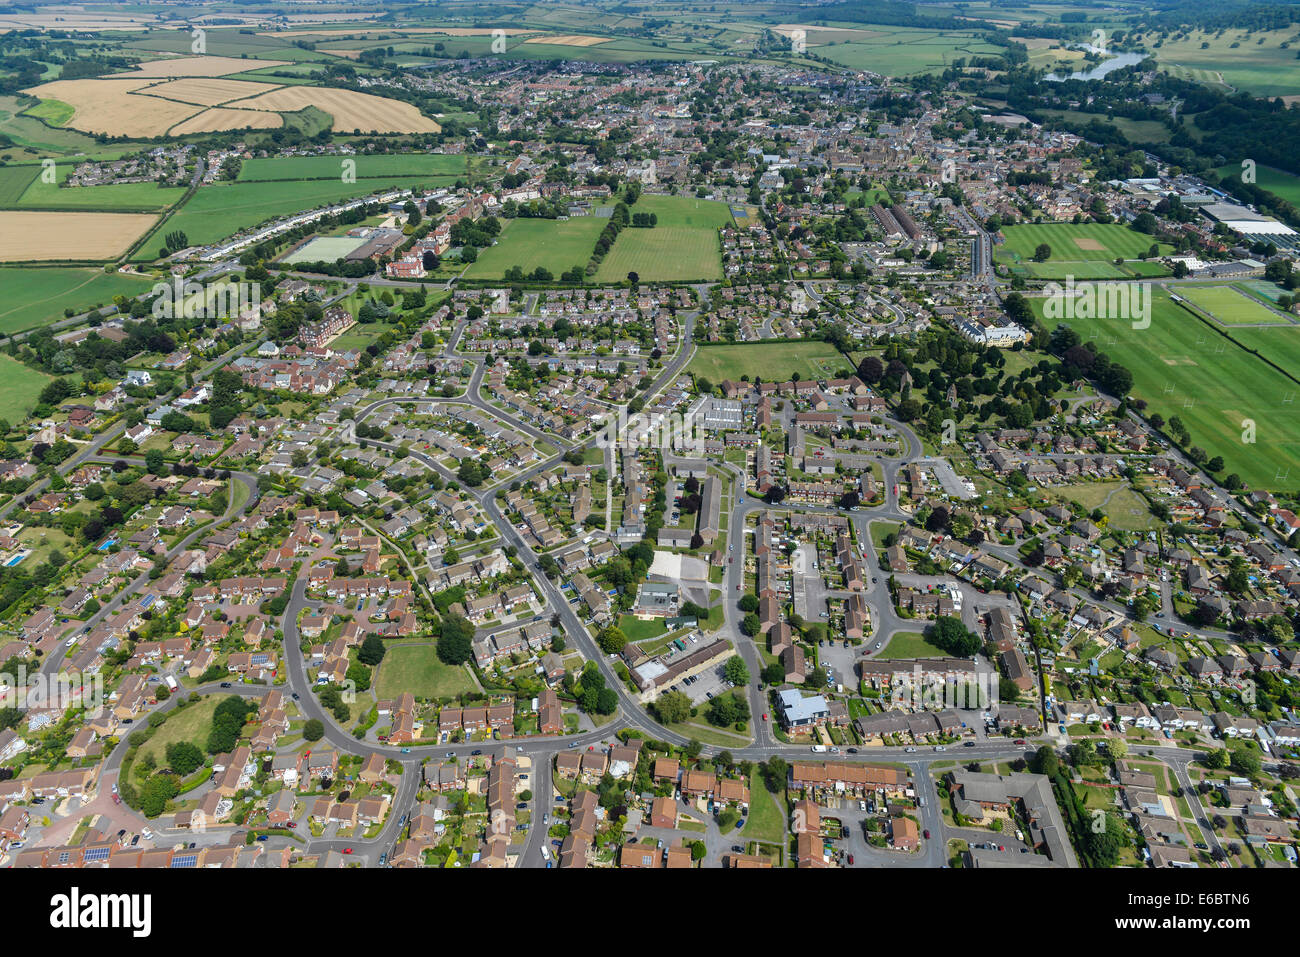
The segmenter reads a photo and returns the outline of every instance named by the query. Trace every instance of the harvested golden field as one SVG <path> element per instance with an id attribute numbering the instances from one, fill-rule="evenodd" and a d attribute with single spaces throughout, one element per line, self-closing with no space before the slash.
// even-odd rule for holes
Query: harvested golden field
<path id="1" fill-rule="evenodd" d="M 0 211 L 0 262 L 14 262 L 60 260 L 106 260 L 121 254 L 140 236 L 153 227 L 158 216 L 151 214 L 101 213 L 22 211 Z"/>
<path id="2" fill-rule="evenodd" d="M 280 114 L 271 112 L 216 107 L 208 109 L 182 122 L 170 130 L 170 135 L 177 136 L 191 134 L 250 128 L 255 129 L 275 129 L 283 126 L 283 119 Z"/>
<path id="3" fill-rule="evenodd" d="M 330 114 L 333 118 L 332 131 L 337 132 L 415 133 L 420 132 L 438 132 L 442 129 L 436 122 L 420 114 L 416 107 L 405 102 L 348 90 L 302 86 L 290 86 L 248 99 L 230 102 L 228 106 L 243 109 L 279 111 L 297 111 L 311 105 Z"/>
<path id="4" fill-rule="evenodd" d="M 495 28 L 418 27 L 414 28 L 351 29 L 305 29 L 281 31 L 263 31 L 258 35 L 278 37 L 315 36 L 328 38 L 332 35 L 347 37 L 436 34 L 450 36 L 489 36 L 495 33 Z M 537 31 L 518 28 L 503 28 L 502 32 L 509 36 Z"/>
<path id="5" fill-rule="evenodd" d="M 608 42 L 609 38 L 579 35 L 555 35 L 534 37 L 524 41 L 526 43 L 544 44 L 566 46 L 586 47 Z"/>
<path id="6" fill-rule="evenodd" d="M 241 99 L 278 89 L 280 84 L 212 78 L 185 78 L 158 83 L 139 92 L 180 102 L 205 106 L 215 106 L 232 100 Z M 210 127 L 217 130 L 221 127 Z"/>
<path id="7" fill-rule="evenodd" d="M 288 61 L 254 60 L 231 57 L 209 56 L 205 55 L 168 58 L 138 64 L 133 75 L 156 78 L 185 77 L 217 77 L 267 67 L 283 65 Z"/>
<path id="8" fill-rule="evenodd" d="M 200 111 L 195 105 L 134 95 L 134 91 L 144 88 L 151 80 L 143 78 L 125 79 L 83 79 L 54 81 L 23 91 L 38 97 L 62 101 L 74 107 L 74 115 L 65 125 L 86 132 L 146 138 L 164 135 L 169 128 Z"/>

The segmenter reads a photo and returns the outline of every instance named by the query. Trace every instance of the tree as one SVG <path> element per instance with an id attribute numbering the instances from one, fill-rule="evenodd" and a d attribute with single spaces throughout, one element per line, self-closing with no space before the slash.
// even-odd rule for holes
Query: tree
<path id="1" fill-rule="evenodd" d="M 1051 257 L 1052 251 L 1051 246 L 1046 243 L 1041 243 L 1035 249 L 1033 256 L 1034 261 L 1039 262 L 1045 262 Z"/>
<path id="2" fill-rule="evenodd" d="M 743 659 L 738 655 L 734 655 L 724 664 L 724 677 L 738 687 L 746 685 L 750 682 L 750 675 Z"/>
<path id="3" fill-rule="evenodd" d="M 690 716 L 692 705 L 691 698 L 682 692 L 670 690 L 659 697 L 654 703 L 654 708 L 660 722 L 664 724 L 677 724 L 686 721 Z"/>
<path id="4" fill-rule="evenodd" d="M 445 664 L 458 665 L 468 661 L 472 654 L 472 642 L 475 630 L 473 624 L 461 615 L 451 614 L 442 620 L 441 632 L 437 645 L 437 655 Z"/>
<path id="5" fill-rule="evenodd" d="M 741 625 L 741 629 L 744 634 L 752 637 L 758 634 L 761 627 L 761 622 L 757 614 L 752 612 L 746 614 L 742 620 Z"/>
<path id="6" fill-rule="evenodd" d="M 788 765 L 780 756 L 774 756 L 759 765 L 766 789 L 774 794 L 783 790 L 786 784 L 788 772 Z"/>
<path id="7" fill-rule="evenodd" d="M 386 648 L 382 639 L 377 634 L 370 634 L 363 642 L 358 652 L 358 660 L 367 665 L 376 666 L 381 663 L 386 653 Z"/>
<path id="8" fill-rule="evenodd" d="M 756 595 L 747 592 L 738 602 L 738 606 L 741 611 L 749 613 L 758 611 L 759 606 L 759 601 Z"/>
<path id="9" fill-rule="evenodd" d="M 151 474 L 160 475 L 166 470 L 166 463 L 162 451 L 158 449 L 150 449 L 145 456 L 146 467 Z"/>
<path id="10" fill-rule="evenodd" d="M 927 631 L 927 638 L 932 642 L 955 657 L 973 657 L 981 648 L 980 638 L 963 625 L 961 619 L 950 616 L 939 616 Z"/>
<path id="11" fill-rule="evenodd" d="M 313 718 L 308 720 L 303 727 L 303 736 L 306 741 L 313 742 L 320 740 L 324 735 L 325 729 L 322 721 Z"/>
<path id="12" fill-rule="evenodd" d="M 193 743 L 186 741 L 177 741 L 167 745 L 165 752 L 169 767 L 179 775 L 186 776 L 192 773 L 203 764 L 204 758 L 202 751 Z"/>
<path id="13" fill-rule="evenodd" d="M 625 635 L 617 626 L 606 626 L 597 635 L 597 643 L 606 654 L 617 654 L 628 643 Z"/>

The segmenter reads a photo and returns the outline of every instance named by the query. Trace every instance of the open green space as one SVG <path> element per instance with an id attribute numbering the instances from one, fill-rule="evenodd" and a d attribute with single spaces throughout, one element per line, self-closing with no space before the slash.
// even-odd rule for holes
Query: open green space
<path id="1" fill-rule="evenodd" d="M 944 650 L 926 640 L 923 634 L 918 632 L 897 632 L 891 637 L 883 650 L 874 657 L 882 659 L 900 659 L 942 657 L 948 654 Z"/>
<path id="2" fill-rule="evenodd" d="M 548 269 L 556 279 L 564 272 L 576 266 L 585 267 L 591 256 L 597 239 L 609 220 L 592 216 L 579 216 L 563 220 L 520 218 L 504 221 L 496 245 L 479 250 L 478 260 L 469 266 L 466 277 L 470 279 L 495 279 L 503 277 L 508 270 L 515 266 L 521 267 L 526 275 L 540 267 Z"/>
<path id="3" fill-rule="evenodd" d="M 136 764 L 148 754 L 154 755 L 158 767 L 167 768 L 166 745 L 179 742 L 190 742 L 206 753 L 207 740 L 212 727 L 213 715 L 217 706 L 230 695 L 212 694 L 183 708 L 174 708 L 167 712 L 168 717 L 164 725 L 156 731 L 150 740 L 140 747 L 136 759 Z"/>
<path id="4" fill-rule="evenodd" d="M 430 699 L 454 696 L 476 689 L 463 667 L 447 665 L 438 658 L 435 645 L 391 645 L 379 669 L 374 689 L 380 698 L 394 698 L 403 693 L 409 692 L 419 699 Z"/>
<path id="5" fill-rule="evenodd" d="M 1174 74 L 1222 88 L 1246 92 L 1256 96 L 1293 96 L 1300 87 L 1300 63 L 1295 54 L 1295 28 L 1267 31 L 1250 31 L 1241 28 L 1207 31 L 1196 29 L 1165 38 L 1155 45 L 1156 35 L 1150 35 L 1152 50 L 1159 64 Z"/>
<path id="6" fill-rule="evenodd" d="M 850 369 L 850 362 L 830 344 L 819 339 L 788 342 L 763 342 L 721 345 L 701 345 L 687 367 L 689 373 L 707 379 L 716 384 L 726 379 L 738 380 L 743 376 L 760 377 L 765 381 L 785 381 L 797 373 L 804 380 L 833 378 Z"/>
<path id="7" fill-rule="evenodd" d="M 12 333 L 36 327 L 64 318 L 64 311 L 68 307 L 80 312 L 99 303 L 109 304 L 116 295 L 135 296 L 148 291 L 152 283 L 149 279 L 117 273 L 105 273 L 100 269 L 64 267 L 35 268 L 31 267 L 0 268 L 0 333 Z"/>
<path id="8" fill-rule="evenodd" d="M 12 423 L 20 422 L 29 414 L 36 404 L 41 391 L 51 378 L 43 373 L 32 369 L 7 355 L 0 355 L 0 417 Z"/>
<path id="9" fill-rule="evenodd" d="M 672 281 L 722 278 L 721 249 L 717 230 L 733 222 L 728 204 L 689 197 L 644 195 L 631 209 L 634 213 L 654 213 L 659 221 L 654 228 L 624 228 L 595 275 L 598 282 L 615 282 L 625 280 L 629 272 L 636 272 L 641 281 Z"/>
<path id="10" fill-rule="evenodd" d="M 0 207 L 9 207 L 17 204 L 34 179 L 38 177 L 42 169 L 41 165 L 24 165 L 20 166 L 6 166 L 0 167 Z"/>
<path id="11" fill-rule="evenodd" d="M 1300 177 L 1271 167 L 1257 165 L 1255 169 L 1255 184 L 1300 208 Z M 1244 169 L 1239 162 L 1220 167 L 1217 171 L 1226 181 L 1225 188 L 1230 189 L 1233 183 L 1239 181 Z"/>
<path id="12" fill-rule="evenodd" d="M 1235 472 L 1251 487 L 1291 488 L 1300 472 L 1300 435 L 1295 412 L 1300 401 L 1300 384 L 1171 300 L 1166 292 L 1157 291 L 1153 299 L 1151 320 L 1148 328 L 1134 329 L 1131 322 L 1108 319 L 1072 319 L 1068 323 L 1081 337 L 1126 366 L 1133 373 L 1132 395 L 1148 402 L 1145 414 L 1159 413 L 1166 421 L 1177 415 L 1190 431 L 1192 444 L 1205 449 L 1209 456 L 1222 455 L 1230 472 Z M 1031 299 L 1031 306 L 1041 315 L 1043 299 Z M 1268 358 L 1282 366 L 1284 358 L 1273 354 Z M 1300 356 L 1299 341 L 1292 348 L 1292 356 Z M 1290 329 L 1251 331 L 1289 333 Z M 1288 370 L 1300 376 L 1300 365 Z M 1246 430 L 1253 423 L 1253 435 Z"/>

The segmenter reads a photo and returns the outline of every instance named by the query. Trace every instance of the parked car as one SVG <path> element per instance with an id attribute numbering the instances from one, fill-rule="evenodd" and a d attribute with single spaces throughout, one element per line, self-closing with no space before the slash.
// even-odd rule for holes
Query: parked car
<path id="1" fill-rule="evenodd" d="M 923 832 L 923 837 L 928 840 L 931 837 L 929 829 L 925 829 Z"/>
<path id="2" fill-rule="evenodd" d="M 349 847 L 343 849 L 342 854 L 349 855 L 353 853 L 353 848 Z"/>

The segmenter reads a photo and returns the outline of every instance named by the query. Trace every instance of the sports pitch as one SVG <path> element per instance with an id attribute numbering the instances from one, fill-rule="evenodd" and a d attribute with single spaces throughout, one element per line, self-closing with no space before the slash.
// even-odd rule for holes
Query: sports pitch
<path id="1" fill-rule="evenodd" d="M 1176 293 L 1211 315 L 1219 322 L 1225 325 L 1289 325 L 1284 316 L 1269 309 L 1259 302 L 1232 286 L 1200 285 L 1186 284 L 1176 288 Z"/>
<path id="2" fill-rule="evenodd" d="M 1223 455 L 1227 472 L 1236 472 L 1249 486 L 1273 489 L 1294 487 L 1300 476 L 1300 385 L 1169 298 L 1160 290 L 1153 298 L 1150 328 L 1135 330 L 1130 322 L 1110 319 L 1073 319 L 1068 322 L 1081 336 L 1133 372 L 1132 395 L 1149 403 L 1144 414 L 1160 413 L 1166 421 L 1177 415 L 1190 431 L 1191 444 L 1205 449 L 1210 456 Z M 1269 357 L 1300 378 L 1300 367 L 1291 366 L 1282 356 Z M 1291 351 L 1291 357 L 1300 358 L 1300 337 Z M 1290 332 L 1289 330 L 1232 330 L 1238 332 Z M 1041 315 L 1042 299 L 1033 299 L 1033 306 Z"/>
<path id="3" fill-rule="evenodd" d="M 1158 264 L 1139 260 L 1155 243 L 1154 237 L 1117 224 L 1040 223 L 1007 226 L 1001 231 L 1006 240 L 995 249 L 995 258 L 999 263 L 1009 265 L 1016 271 L 1041 279 L 1062 279 L 1071 274 L 1077 279 L 1119 278 L 1134 275 L 1150 275 L 1165 272 Z M 1051 256 L 1043 263 L 1032 261 L 1035 251 L 1043 242 L 1051 248 Z M 1126 261 L 1123 266 L 1116 266 L 1113 261 L 1118 258 Z M 1163 255 L 1171 248 L 1161 244 L 1159 251 Z"/>
<path id="4" fill-rule="evenodd" d="M 547 268 L 557 280 L 562 273 L 576 266 L 585 268 L 592 254 L 597 238 L 609 220 L 593 216 L 579 216 L 563 220 L 517 218 L 503 221 L 503 228 L 497 239 L 496 245 L 480 250 L 478 259 L 468 269 L 466 277 L 470 279 L 499 279 L 513 266 L 520 266 L 526 275 L 539 267 Z"/>

